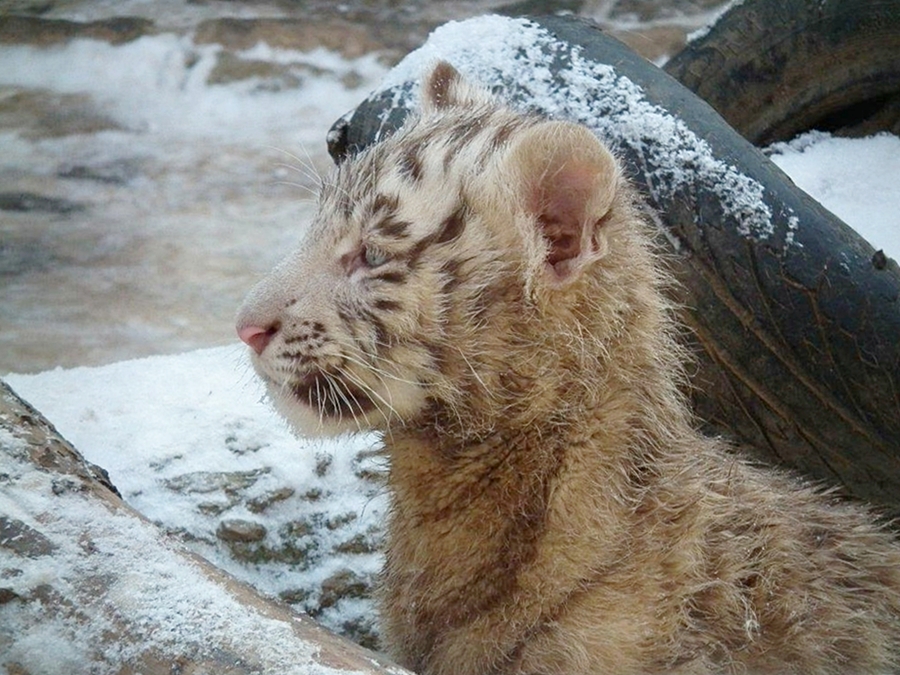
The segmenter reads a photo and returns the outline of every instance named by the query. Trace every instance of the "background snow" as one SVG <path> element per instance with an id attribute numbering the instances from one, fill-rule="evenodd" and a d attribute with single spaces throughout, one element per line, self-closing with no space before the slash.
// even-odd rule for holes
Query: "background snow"
<path id="1" fill-rule="evenodd" d="M 341 80 L 350 73 L 361 82 L 374 82 L 386 71 L 374 54 L 350 60 L 321 48 L 308 52 L 280 50 L 263 45 L 235 53 L 238 58 L 271 62 L 295 67 L 297 77 L 303 80 L 302 88 L 272 88 L 253 78 L 222 85 L 207 84 L 222 49 L 219 45 L 195 45 L 190 37 L 164 34 L 142 37 L 119 46 L 88 39 L 76 39 L 67 44 L 49 48 L 9 45 L 0 48 L 0 84 L 46 88 L 58 93 L 89 94 L 118 122 L 131 131 L 152 131 L 152 143 L 206 139 L 253 144 L 271 142 L 287 148 L 321 144 L 329 122 L 357 103 L 362 93 Z M 157 147 L 155 154 L 173 149 Z M 102 76 L 98 76 L 97 67 L 102 63 Z"/>
<path id="2" fill-rule="evenodd" d="M 163 33 L 116 46 L 84 39 L 43 47 L 0 44 L 0 104 L 24 96 L 44 97 L 52 107 L 59 96 L 71 96 L 59 112 L 38 110 L 24 128 L 0 127 L 0 193 L 29 192 L 63 200 L 74 208 L 67 214 L 0 211 L 3 244 L 0 248 L 0 370 L 18 368 L 23 359 L 37 366 L 100 364 L 151 353 L 169 353 L 232 342 L 234 309 L 245 291 L 299 240 L 299 229 L 310 216 L 319 174 L 331 168 L 323 140 L 332 121 L 358 103 L 386 71 L 373 54 L 350 60 L 322 49 L 306 52 L 279 50 L 260 45 L 228 57 L 275 64 L 276 75 L 209 84 L 206 79 L 223 54 L 219 45 L 196 45 L 189 37 Z M 43 123 L 76 113 L 101 130 L 75 133 Z"/>
<path id="3" fill-rule="evenodd" d="M 886 132 L 867 138 L 855 139 L 834 137 L 824 132 L 808 132 L 788 143 L 773 144 L 768 150 L 771 159 L 794 180 L 797 185 L 856 230 L 877 249 L 882 249 L 890 256 L 900 260 L 900 138 Z"/>

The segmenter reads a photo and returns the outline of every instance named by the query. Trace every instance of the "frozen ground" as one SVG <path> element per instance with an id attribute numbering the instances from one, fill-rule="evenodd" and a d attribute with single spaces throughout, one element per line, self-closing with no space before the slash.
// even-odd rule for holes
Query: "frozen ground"
<path id="1" fill-rule="evenodd" d="M 106 469 L 125 500 L 167 532 L 174 533 L 207 559 L 268 595 L 278 597 L 363 644 L 374 645 L 375 628 L 369 593 L 381 562 L 380 541 L 386 506 L 382 483 L 384 465 L 377 454 L 378 440 L 371 436 L 346 437 L 332 442 L 296 439 L 270 409 L 241 348 L 228 346 L 176 355 L 158 356 L 90 368 L 80 368 L 4 378 L 20 395 L 38 407 L 85 457 Z M 0 514 L 7 509 L 0 498 Z"/>
<path id="2" fill-rule="evenodd" d="M 79 97 L 101 131 L 46 136 L 43 129 L 0 129 L 0 184 L 8 202 L 17 192 L 35 196 L 33 204 L 9 205 L 1 214 L 0 367 L 38 370 L 53 366 L 110 362 L 142 354 L 171 352 L 232 341 L 231 320 L 240 297 L 293 243 L 299 225 L 309 216 L 309 200 L 319 172 L 329 169 L 323 140 L 329 124 L 358 101 L 386 71 L 373 55 L 350 60 L 328 51 L 284 52 L 259 47 L 246 51 L 247 58 L 262 57 L 285 66 L 287 73 L 317 73 L 294 88 L 270 92 L 257 77 L 223 86 L 205 82 L 217 62 L 216 48 L 196 46 L 187 38 L 164 33 L 117 46 L 85 39 L 52 50 L 28 46 L 0 46 L 0 79 L 7 97 L 42 97 L 51 102 L 60 97 Z"/>

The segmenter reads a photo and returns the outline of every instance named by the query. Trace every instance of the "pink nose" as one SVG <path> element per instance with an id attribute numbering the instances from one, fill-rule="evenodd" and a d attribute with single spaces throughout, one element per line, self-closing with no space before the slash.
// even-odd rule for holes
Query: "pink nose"
<path id="1" fill-rule="evenodd" d="M 278 325 L 265 328 L 253 325 L 246 326 L 239 326 L 237 331 L 239 338 L 253 349 L 257 354 L 261 354 L 274 336 L 278 331 Z"/>

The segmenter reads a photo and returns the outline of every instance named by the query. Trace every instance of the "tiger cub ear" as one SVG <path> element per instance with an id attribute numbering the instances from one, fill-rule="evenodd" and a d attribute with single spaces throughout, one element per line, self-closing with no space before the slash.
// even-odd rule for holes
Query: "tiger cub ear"
<path id="1" fill-rule="evenodd" d="M 492 102 L 492 98 L 490 94 L 476 85 L 471 84 L 449 63 L 445 61 L 438 61 L 423 80 L 421 94 L 421 104 L 424 112 L 434 112 L 454 108 L 469 108 Z"/>
<path id="2" fill-rule="evenodd" d="M 606 250 L 606 236 L 603 229 L 621 179 L 620 169 L 614 157 L 592 132 L 580 125 L 564 122 L 543 122 L 524 131 L 513 141 L 510 153 L 503 163 L 507 174 L 515 177 L 517 198 L 543 243 L 543 268 L 552 285 L 561 286 L 575 279 L 587 266 L 604 255 Z"/>

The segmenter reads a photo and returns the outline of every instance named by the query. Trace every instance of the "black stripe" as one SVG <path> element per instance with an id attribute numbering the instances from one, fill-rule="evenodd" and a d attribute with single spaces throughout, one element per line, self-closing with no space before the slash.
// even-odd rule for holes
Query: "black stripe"
<path id="1" fill-rule="evenodd" d="M 357 333 L 355 326 L 356 319 L 354 315 L 342 307 L 338 307 L 337 314 L 350 335 L 355 337 Z"/>
<path id="2" fill-rule="evenodd" d="M 384 322 L 375 314 L 366 310 L 362 310 L 363 318 L 364 321 L 369 323 L 375 332 L 376 344 L 380 346 L 385 346 L 389 344 L 389 332 Z"/>
<path id="3" fill-rule="evenodd" d="M 374 304 L 375 308 L 382 311 L 396 311 L 402 308 L 402 304 L 394 300 L 386 299 L 382 298 L 375 301 Z"/>
<path id="4" fill-rule="evenodd" d="M 466 228 L 468 212 L 465 204 L 461 204 L 442 222 L 436 231 L 418 241 L 409 249 L 403 255 L 410 269 L 414 269 L 417 265 L 420 257 L 429 247 L 435 244 L 442 244 L 451 242 L 458 238 Z"/>
<path id="5" fill-rule="evenodd" d="M 462 261 L 453 259 L 447 262 L 441 267 L 441 272 L 445 279 L 442 290 L 445 295 L 449 294 L 457 288 L 462 283 L 462 279 L 460 272 Z"/>
<path id="6" fill-rule="evenodd" d="M 468 146 L 475 137 L 482 131 L 483 127 L 481 120 L 477 120 L 473 122 L 467 122 L 458 126 L 459 127 L 453 131 L 459 134 L 451 139 L 448 149 L 444 157 L 443 164 L 444 170 L 447 171 L 455 158 L 462 150 Z"/>
<path id="7" fill-rule="evenodd" d="M 392 215 L 375 225 L 375 229 L 384 236 L 396 238 L 407 238 L 411 227 L 411 223 L 407 221 L 395 219 Z"/>
<path id="8" fill-rule="evenodd" d="M 401 175 L 407 178 L 413 183 L 417 183 L 421 181 L 423 170 L 423 165 L 420 153 L 421 148 L 416 145 L 406 150 L 399 158 L 398 164 Z"/>
<path id="9" fill-rule="evenodd" d="M 390 283 L 400 284 L 405 283 L 408 277 L 407 273 L 399 271 L 386 271 L 371 277 L 374 279 Z"/>
<path id="10" fill-rule="evenodd" d="M 386 216 L 389 219 L 397 209 L 399 205 L 399 197 L 395 195 L 387 195 L 379 193 L 376 196 L 373 202 L 372 207 L 373 214 L 379 214 L 387 211 Z"/>
<path id="11" fill-rule="evenodd" d="M 435 238 L 435 243 L 440 244 L 451 242 L 459 237 L 465 229 L 467 223 L 468 211 L 465 204 L 460 204 L 441 224 L 440 228 Z"/>

